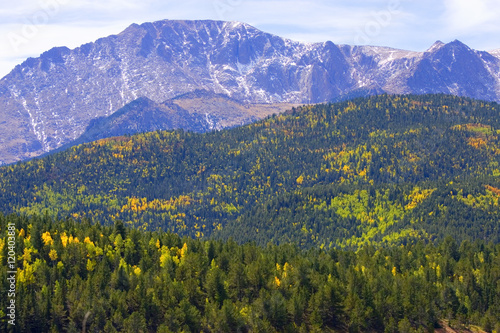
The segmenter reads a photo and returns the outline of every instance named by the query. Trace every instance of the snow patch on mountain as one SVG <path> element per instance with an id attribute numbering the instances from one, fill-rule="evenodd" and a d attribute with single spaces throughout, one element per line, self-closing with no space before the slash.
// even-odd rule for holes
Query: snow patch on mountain
<path id="1" fill-rule="evenodd" d="M 447 92 L 490 100 L 500 101 L 500 51 L 478 52 L 457 41 L 446 44 L 438 41 L 424 52 L 405 51 L 386 47 L 337 45 L 331 42 L 317 43 L 302 43 L 263 32 L 245 23 L 216 21 L 178 21 L 165 20 L 151 23 L 133 24 L 119 34 L 100 39 L 72 50 L 62 47 L 47 51 L 38 58 L 29 58 L 0 81 L 0 116 L 11 120 L 0 125 L 0 136 L 10 139 L 0 142 L 0 160 L 11 162 L 54 149 L 80 136 L 93 119 L 108 116 L 141 95 L 159 103 L 167 99 L 199 89 L 224 94 L 245 103 L 314 103 L 330 101 L 363 91 L 401 93 Z M 13 114 L 19 115 L 19 119 L 12 119 Z"/>
<path id="2" fill-rule="evenodd" d="M 495 49 L 497 50 L 492 50 L 488 52 L 490 54 L 499 59 L 500 59 L 500 49 Z"/>

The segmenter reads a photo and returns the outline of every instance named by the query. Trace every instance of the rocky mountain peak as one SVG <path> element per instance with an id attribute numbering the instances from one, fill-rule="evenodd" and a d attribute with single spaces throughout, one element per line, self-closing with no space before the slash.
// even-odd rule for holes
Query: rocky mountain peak
<path id="1" fill-rule="evenodd" d="M 428 53 L 432 53 L 438 50 L 446 44 L 439 40 L 435 42 L 430 48 L 425 51 Z"/>
<path id="2" fill-rule="evenodd" d="M 64 47 L 51 49 L 39 57 L 26 60 L 0 81 L 0 161 L 7 163 L 35 156 L 54 149 L 80 136 L 93 119 L 109 116 L 128 103 L 142 96 L 158 103 L 199 89 L 227 96 L 242 103 L 318 103 L 375 92 L 404 93 L 444 92 L 491 100 L 500 100 L 500 62 L 499 57 L 472 50 L 457 40 L 447 44 L 438 41 L 426 52 L 416 52 L 380 47 L 337 45 L 332 42 L 318 43 L 300 43 L 261 31 L 245 23 L 204 20 L 191 21 L 163 20 L 156 22 L 131 25 L 119 34 L 105 37 L 71 50 Z"/>

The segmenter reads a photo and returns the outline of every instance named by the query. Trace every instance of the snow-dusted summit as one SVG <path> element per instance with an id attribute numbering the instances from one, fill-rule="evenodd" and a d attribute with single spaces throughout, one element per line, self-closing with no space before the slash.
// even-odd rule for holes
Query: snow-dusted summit
<path id="1" fill-rule="evenodd" d="M 165 20 L 141 25 L 133 24 L 120 34 L 106 37 L 72 50 L 64 47 L 51 49 L 35 59 L 28 59 L 0 81 L 0 163 L 7 163 L 38 155 L 56 148 L 80 136 L 93 119 L 108 116 L 138 97 L 145 97 L 158 103 L 182 94 L 201 89 L 228 96 L 241 102 L 258 103 L 274 103 L 278 102 L 309 103 L 330 101 L 343 96 L 377 92 L 400 93 L 449 93 L 489 100 L 500 101 L 500 54 L 475 51 L 458 41 L 447 44 L 437 42 L 425 52 L 414 52 L 381 47 L 337 45 L 331 42 L 310 44 L 297 42 L 263 32 L 244 23 L 215 21 L 175 21 Z"/>

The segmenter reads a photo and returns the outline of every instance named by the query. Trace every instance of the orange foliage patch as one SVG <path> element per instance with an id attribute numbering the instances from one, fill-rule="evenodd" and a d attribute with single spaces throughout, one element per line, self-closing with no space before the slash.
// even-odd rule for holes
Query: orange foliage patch
<path id="1" fill-rule="evenodd" d="M 468 140 L 468 144 L 473 147 L 477 149 L 481 148 L 482 147 L 486 146 L 487 143 L 486 140 L 480 137 L 477 137 L 473 138 L 469 138 Z"/>
<path id="2" fill-rule="evenodd" d="M 489 185 L 485 185 L 485 188 L 490 191 L 494 193 L 499 196 L 500 196 L 500 189 L 494 187 Z"/>

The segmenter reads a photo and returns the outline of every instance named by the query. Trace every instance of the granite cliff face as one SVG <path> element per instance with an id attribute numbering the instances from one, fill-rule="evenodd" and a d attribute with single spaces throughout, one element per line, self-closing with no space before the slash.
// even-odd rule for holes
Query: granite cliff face
<path id="1" fill-rule="evenodd" d="M 312 103 L 329 101 L 351 95 L 379 92 L 398 93 L 448 93 L 495 101 L 500 101 L 500 52 L 481 52 L 473 50 L 458 41 L 447 44 L 437 42 L 426 52 L 413 52 L 380 47 L 337 45 L 331 42 L 309 44 L 296 42 L 263 32 L 243 23 L 214 21 L 165 21 L 141 24 L 133 24 L 120 34 L 103 38 L 75 49 L 55 48 L 34 59 L 28 59 L 0 81 L 0 163 L 8 163 L 39 155 L 59 147 L 79 137 L 94 119 L 107 117 L 133 100 L 143 97 L 157 103 L 200 89 L 224 95 L 243 103 Z"/>

